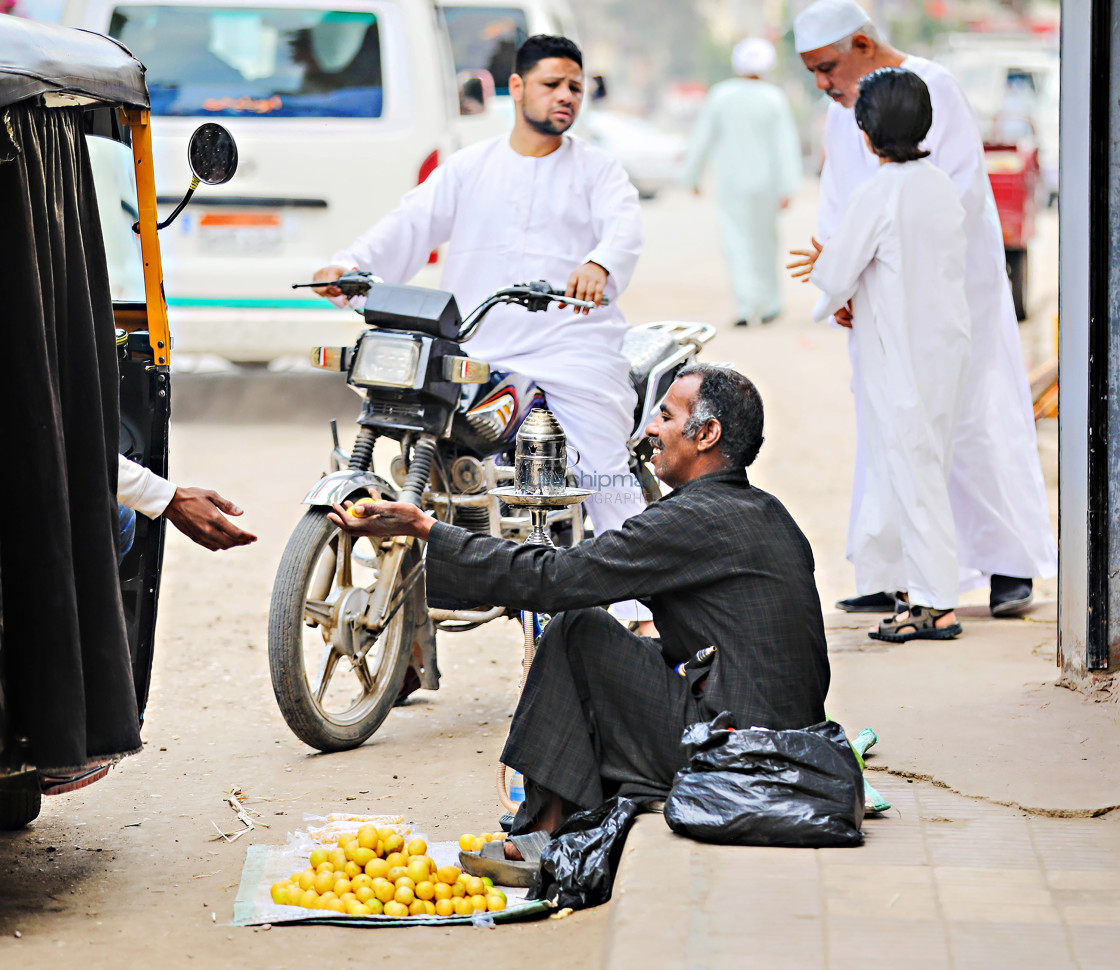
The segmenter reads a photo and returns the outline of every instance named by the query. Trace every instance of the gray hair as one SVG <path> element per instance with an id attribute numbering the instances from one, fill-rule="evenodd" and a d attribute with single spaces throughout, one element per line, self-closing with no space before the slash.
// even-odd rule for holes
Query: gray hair
<path id="1" fill-rule="evenodd" d="M 883 43 L 883 38 L 879 30 L 870 19 L 866 23 L 846 37 L 830 45 L 841 53 L 847 53 L 851 52 L 853 39 L 857 35 L 862 35 L 866 37 L 877 44 Z"/>
<path id="2" fill-rule="evenodd" d="M 700 382 L 691 406 L 690 415 L 681 432 L 687 439 L 694 439 L 708 422 L 714 420 L 719 422 L 721 431 L 718 449 L 731 468 L 743 468 L 753 463 L 763 442 L 763 405 L 758 390 L 750 380 L 730 367 L 711 364 L 693 364 L 682 369 L 676 377 L 699 376 Z"/>

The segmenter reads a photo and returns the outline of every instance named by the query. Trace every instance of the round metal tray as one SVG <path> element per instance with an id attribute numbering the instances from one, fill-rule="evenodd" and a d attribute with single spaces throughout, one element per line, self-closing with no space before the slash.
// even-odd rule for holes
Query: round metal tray
<path id="1" fill-rule="evenodd" d="M 488 492 L 511 506 L 545 508 L 559 508 L 579 503 L 592 494 L 592 490 L 567 487 L 561 492 L 547 494 L 527 493 L 519 491 L 513 486 L 505 486 L 492 489 Z"/>

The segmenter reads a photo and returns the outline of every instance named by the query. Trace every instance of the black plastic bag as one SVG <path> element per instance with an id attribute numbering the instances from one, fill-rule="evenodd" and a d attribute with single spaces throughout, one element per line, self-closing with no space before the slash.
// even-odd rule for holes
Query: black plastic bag
<path id="1" fill-rule="evenodd" d="M 840 724 L 827 721 L 801 730 L 734 729 L 731 715 L 725 711 L 709 723 L 692 724 L 682 734 L 682 744 L 689 758 L 689 766 L 678 772 L 665 806 L 665 820 L 675 832 L 718 844 L 820 847 L 861 845 L 860 827 L 864 812 L 864 789 L 861 769 Z"/>
<path id="2" fill-rule="evenodd" d="M 542 852 L 540 870 L 528 895 L 529 899 L 547 899 L 559 908 L 569 907 L 577 909 L 598 905 L 609 900 L 626 835 L 635 818 L 654 799 L 616 796 L 596 808 L 576 813 L 565 820 Z"/>

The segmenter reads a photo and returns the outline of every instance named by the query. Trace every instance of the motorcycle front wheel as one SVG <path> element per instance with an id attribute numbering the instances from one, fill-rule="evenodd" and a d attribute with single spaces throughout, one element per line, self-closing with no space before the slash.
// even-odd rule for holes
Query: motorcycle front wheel
<path id="1" fill-rule="evenodd" d="M 382 581 L 381 566 L 393 544 L 349 537 L 328 521 L 324 507 L 307 511 L 292 534 L 279 565 L 270 608 L 269 631 L 269 660 L 273 689 L 282 714 L 294 734 L 310 746 L 327 753 L 358 747 L 381 726 L 399 695 L 406 676 L 415 621 L 412 597 L 406 595 L 377 637 L 346 619 L 361 614 L 370 596 Z M 415 545 L 409 547 L 394 578 L 389 603 L 420 566 L 420 552 Z"/>

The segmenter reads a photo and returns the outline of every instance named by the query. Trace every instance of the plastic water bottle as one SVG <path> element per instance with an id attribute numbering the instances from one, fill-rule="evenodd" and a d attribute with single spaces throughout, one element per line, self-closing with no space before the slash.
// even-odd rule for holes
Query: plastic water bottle
<path id="1" fill-rule="evenodd" d="M 510 783 L 510 797 L 511 801 L 518 803 L 524 802 L 525 798 L 524 782 L 524 778 L 521 772 L 515 770 L 511 772 Z"/>

